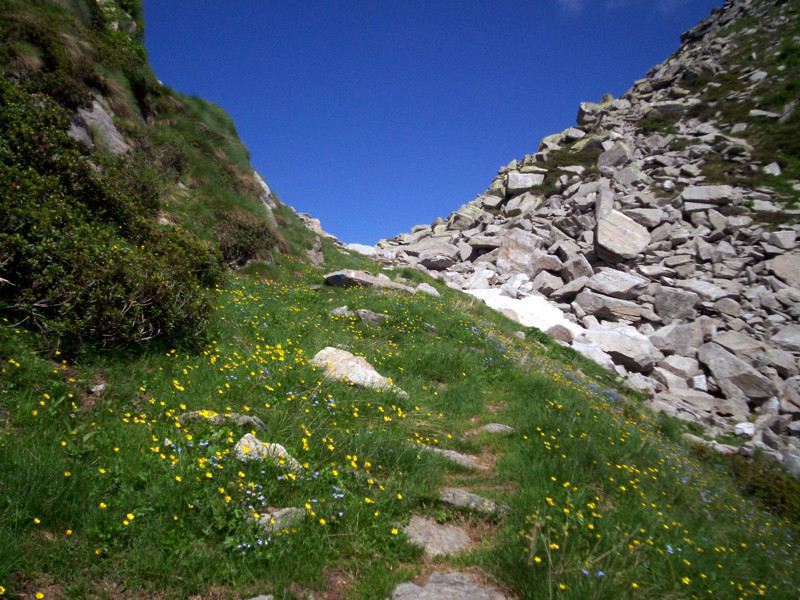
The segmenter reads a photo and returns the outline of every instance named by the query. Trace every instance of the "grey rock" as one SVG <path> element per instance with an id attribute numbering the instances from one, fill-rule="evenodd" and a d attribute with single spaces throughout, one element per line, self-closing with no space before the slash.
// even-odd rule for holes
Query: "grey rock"
<path id="1" fill-rule="evenodd" d="M 557 302 L 571 301 L 585 286 L 588 279 L 585 275 L 574 279 L 557 290 L 550 294 L 550 299 Z"/>
<path id="2" fill-rule="evenodd" d="M 547 297 L 551 294 L 565 285 L 562 279 L 546 271 L 542 271 L 533 279 L 532 283 L 533 289 L 538 291 Z"/>
<path id="3" fill-rule="evenodd" d="M 631 327 L 621 327 L 615 328 L 601 327 L 587 329 L 583 334 L 586 339 L 599 347 L 613 359 L 615 363 L 620 364 L 636 372 L 648 372 L 658 362 L 664 358 L 663 354 L 650 342 L 648 338 Z"/>
<path id="4" fill-rule="evenodd" d="M 544 174 L 511 172 L 508 175 L 508 181 L 507 186 L 508 194 L 512 196 L 522 193 L 542 184 L 545 178 Z"/>
<path id="5" fill-rule="evenodd" d="M 762 352 L 764 348 L 763 344 L 742 332 L 728 331 L 713 338 L 713 341 L 743 360 L 752 361 L 756 359 Z"/>
<path id="6" fill-rule="evenodd" d="M 800 288 L 800 254 L 784 254 L 774 258 L 768 262 L 770 270 L 778 277 L 790 285 Z"/>
<path id="7" fill-rule="evenodd" d="M 574 338 L 572 331 L 563 325 L 557 324 L 547 329 L 546 334 L 549 335 L 558 341 L 563 342 L 567 344 L 571 344 Z"/>
<path id="8" fill-rule="evenodd" d="M 663 222 L 665 215 L 664 209 L 656 208 L 643 208 L 639 209 L 631 209 L 623 211 L 624 214 L 643 226 L 649 229 L 653 229 L 657 227 Z"/>
<path id="9" fill-rule="evenodd" d="M 590 290 L 584 289 L 578 295 L 574 301 L 586 314 L 593 315 L 599 319 L 637 321 L 640 317 L 641 311 L 641 307 L 636 303 L 629 301 L 598 294 Z"/>
<path id="10" fill-rule="evenodd" d="M 745 401 L 749 400 L 759 404 L 773 396 L 778 396 L 778 389 L 774 382 L 759 373 L 745 362 L 726 350 L 721 346 L 712 342 L 700 346 L 698 353 L 698 358 L 709 370 L 727 398 L 734 400 Z"/>
<path id="11" fill-rule="evenodd" d="M 702 202 L 714 204 L 726 204 L 733 200 L 735 196 L 734 188 L 728 185 L 701 185 L 699 186 L 689 186 L 682 191 L 681 197 L 684 201 L 695 202 Z"/>
<path id="12" fill-rule="evenodd" d="M 450 525 L 440 525 L 432 519 L 414 515 L 403 529 L 412 544 L 424 547 L 425 555 L 430 558 L 436 556 L 456 553 L 465 550 L 470 543 L 470 539 L 467 533 L 458 527 Z"/>
<path id="13" fill-rule="evenodd" d="M 376 276 L 366 271 L 345 270 L 328 273 L 325 277 L 326 284 L 338 287 L 360 287 L 367 288 L 374 287 L 408 292 L 414 294 L 413 288 L 392 282 L 389 278 L 381 275 Z"/>
<path id="14" fill-rule="evenodd" d="M 356 313 L 361 322 L 369 326 L 379 326 L 383 322 L 389 319 L 389 315 L 378 313 L 365 309 L 358 309 Z"/>
<path id="15" fill-rule="evenodd" d="M 506 596 L 495 588 L 481 586 L 469 575 L 454 572 L 446 574 L 433 573 L 425 586 L 419 586 L 410 582 L 399 584 L 393 591 L 390 600 L 508 600 Z"/>
<path id="16" fill-rule="evenodd" d="M 426 446 L 424 450 L 438 454 L 450 461 L 464 468 L 471 470 L 484 470 L 488 468 L 479 462 L 479 458 L 475 456 L 465 454 L 452 450 L 448 450 Z"/>
<path id="17" fill-rule="evenodd" d="M 704 340 L 702 328 L 697 321 L 688 323 L 676 322 L 663 327 L 657 330 L 649 338 L 653 345 L 666 354 L 676 354 L 686 357 L 694 357 L 698 347 L 702 345 Z"/>
<path id="18" fill-rule="evenodd" d="M 627 300 L 633 299 L 643 293 L 649 283 L 649 280 L 633 273 L 620 271 L 611 268 L 607 268 L 595 273 L 586 283 L 586 287 L 594 291 L 604 295 Z"/>
<path id="19" fill-rule="evenodd" d="M 795 376 L 800 373 L 800 368 L 798 368 L 798 362 L 794 356 L 790 352 L 774 348 L 769 348 L 764 352 L 763 361 L 767 364 L 773 367 L 778 371 L 779 375 L 786 378 Z"/>
<path id="20" fill-rule="evenodd" d="M 608 167 L 614 168 L 624 166 L 631 158 L 632 150 L 628 144 L 624 142 L 617 142 L 612 148 L 604 152 L 599 156 L 597 164 L 599 168 Z"/>
<path id="21" fill-rule="evenodd" d="M 732 295 L 732 293 L 727 291 L 719 286 L 709 282 L 696 279 L 690 280 L 680 280 L 675 282 L 676 286 L 695 293 L 699 296 L 702 301 L 716 302 L 718 300 Z"/>
<path id="22" fill-rule="evenodd" d="M 348 305 L 343 305 L 345 306 L 338 307 L 328 312 L 329 316 L 343 316 L 352 318 L 356 317 L 355 312 L 349 310 Z"/>
<path id="23" fill-rule="evenodd" d="M 108 152 L 117 155 L 127 152 L 132 149 L 125 141 L 123 137 L 116 128 L 110 115 L 96 99 L 90 108 L 79 108 L 76 115 L 72 120 L 70 129 L 68 133 L 73 138 L 86 144 L 88 140 L 99 142 L 99 146 Z M 88 147 L 94 150 L 94 143 Z M 98 139 L 93 138 L 95 134 Z"/>
<path id="24" fill-rule="evenodd" d="M 690 379 L 700 373 L 700 366 L 698 361 L 692 358 L 675 355 L 670 355 L 659 364 L 659 367 L 676 375 L 686 380 Z"/>
<path id="25" fill-rule="evenodd" d="M 560 273 L 565 282 L 571 282 L 582 277 L 590 277 L 594 274 L 594 270 L 583 255 L 577 255 L 564 263 Z"/>
<path id="26" fill-rule="evenodd" d="M 771 340 L 780 347 L 795 353 L 800 353 L 800 325 L 791 324 L 780 329 L 776 335 L 772 336 Z"/>
<path id="27" fill-rule="evenodd" d="M 264 443 L 259 440 L 252 434 L 248 433 L 243 436 L 234 446 L 234 453 L 238 461 L 246 462 L 254 460 L 267 460 L 273 463 L 276 467 L 288 470 L 293 473 L 298 473 L 302 471 L 302 466 L 288 452 L 282 445 L 275 443 Z"/>
<path id="28" fill-rule="evenodd" d="M 377 372 L 363 357 L 356 356 L 347 351 L 331 347 L 326 347 L 315 355 L 310 362 L 313 365 L 325 368 L 324 377 L 342 380 L 357 386 L 379 390 L 392 390 L 400 397 L 408 397 L 407 393 L 393 385 L 391 381 Z"/>
<path id="29" fill-rule="evenodd" d="M 294 507 L 288 507 L 277 511 L 259 516 L 258 523 L 266 532 L 271 533 L 279 532 L 285 529 L 288 529 L 297 524 L 307 515 L 306 511 L 300 508 Z"/>
<path id="30" fill-rule="evenodd" d="M 182 422 L 200 422 L 204 421 L 216 426 L 223 425 L 228 422 L 233 423 L 241 427 L 246 427 L 258 430 L 266 430 L 267 428 L 263 421 L 257 417 L 238 413 L 218 413 L 208 410 L 200 410 L 182 414 L 178 419 Z"/>
<path id="31" fill-rule="evenodd" d="M 641 254 L 650 243 L 651 238 L 648 230 L 620 212 L 612 210 L 609 214 L 597 221 L 595 233 L 595 250 L 600 257 L 610 261 L 627 260 L 635 258 Z"/>
<path id="32" fill-rule="evenodd" d="M 700 299 L 698 295 L 694 292 L 667 287 L 661 287 L 654 295 L 654 310 L 664 321 L 669 322 L 678 320 L 681 321 L 693 319 L 696 315 L 696 307 Z"/>
<path id="33" fill-rule="evenodd" d="M 432 286 L 426 283 L 419 283 L 416 288 L 416 292 L 422 293 L 436 297 L 440 297 L 440 293 Z"/>
<path id="34" fill-rule="evenodd" d="M 477 432 L 482 433 L 482 432 L 487 433 L 503 435 L 508 435 L 512 434 L 516 430 L 512 427 L 504 424 L 498 423 L 491 423 L 481 427 L 477 429 Z"/>
<path id="35" fill-rule="evenodd" d="M 446 504 L 461 508 L 466 508 L 478 512 L 489 514 L 497 513 L 504 514 L 508 513 L 508 508 L 489 499 L 480 496 L 459 488 L 448 488 L 440 492 L 440 500 Z"/>

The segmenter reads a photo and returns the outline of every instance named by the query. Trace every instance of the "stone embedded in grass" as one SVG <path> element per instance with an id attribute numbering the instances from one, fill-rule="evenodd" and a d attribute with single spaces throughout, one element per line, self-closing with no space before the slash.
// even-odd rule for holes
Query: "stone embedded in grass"
<path id="1" fill-rule="evenodd" d="M 213 411 L 205 410 L 188 412 L 180 415 L 179 420 L 183 422 L 199 422 L 204 420 L 213 425 L 219 426 L 227 422 L 231 422 L 242 427 L 248 427 L 253 429 L 266 430 L 266 425 L 257 417 L 235 413 L 227 413 L 221 414 Z"/>
<path id="2" fill-rule="evenodd" d="M 399 290 L 414 294 L 415 290 L 411 287 L 393 282 L 383 274 L 376 276 L 367 271 L 345 270 L 341 270 L 325 275 L 325 280 L 327 284 L 337 287 L 357 287 L 370 288 L 372 287 Z"/>
<path id="3" fill-rule="evenodd" d="M 466 508 L 478 512 L 489 514 L 497 513 L 504 514 L 508 514 L 508 508 L 491 500 L 459 488 L 448 488 L 440 492 L 440 500 L 446 504 L 461 508 Z"/>
<path id="4" fill-rule="evenodd" d="M 389 600 L 507 600 L 506 596 L 499 592 L 496 588 L 480 586 L 470 575 L 454 572 L 446 574 L 432 573 L 426 585 L 420 586 L 410 582 L 401 583 L 395 587 Z"/>
<path id="5" fill-rule="evenodd" d="M 389 319 L 389 315 L 378 313 L 365 309 L 358 309 L 356 312 L 361 322 L 368 326 L 379 326 L 383 322 Z"/>
<path id="6" fill-rule="evenodd" d="M 472 470 L 484 470 L 488 468 L 479 462 L 478 457 L 470 455 L 463 454 L 453 450 L 445 450 L 437 448 L 426 447 L 425 450 L 439 454 L 443 456 L 448 460 L 462 467 Z"/>
<path id="7" fill-rule="evenodd" d="M 426 557 L 431 557 L 459 552 L 465 549 L 470 544 L 470 539 L 466 532 L 455 526 L 441 525 L 432 519 L 414 515 L 408 524 L 403 529 L 405 533 L 413 544 L 424 547 Z"/>
<path id="8" fill-rule="evenodd" d="M 269 514 L 261 515 L 258 520 L 259 525 L 268 533 L 279 532 L 296 524 L 306 516 L 307 512 L 301 508 L 293 507 L 288 507 Z"/>
<path id="9" fill-rule="evenodd" d="M 334 309 L 328 312 L 328 316 L 343 316 L 352 318 L 356 316 L 354 312 L 349 310 L 348 306 L 346 305 Z"/>
<path id="10" fill-rule="evenodd" d="M 408 394 L 392 384 L 391 380 L 381 375 L 362 357 L 358 357 L 347 351 L 331 347 L 327 347 L 317 353 L 311 361 L 311 364 L 326 368 L 324 376 L 330 378 L 343 379 L 357 386 L 379 390 L 392 390 L 401 398 L 408 399 Z"/>
<path id="11" fill-rule="evenodd" d="M 266 444 L 260 441 L 253 435 L 249 433 L 241 438 L 236 444 L 234 448 L 236 458 L 243 462 L 255 460 L 269 460 L 276 466 L 280 468 L 286 469 L 293 473 L 298 473 L 302 470 L 302 466 L 294 459 L 282 445 L 275 443 Z"/>
<path id="12" fill-rule="evenodd" d="M 478 428 L 477 431 L 479 433 L 491 433 L 495 434 L 508 435 L 512 434 L 515 430 L 514 428 L 505 424 L 497 423 L 491 423 Z"/>
<path id="13" fill-rule="evenodd" d="M 441 295 L 432 285 L 425 283 L 420 283 L 416 288 L 416 292 L 423 293 L 437 297 Z"/>

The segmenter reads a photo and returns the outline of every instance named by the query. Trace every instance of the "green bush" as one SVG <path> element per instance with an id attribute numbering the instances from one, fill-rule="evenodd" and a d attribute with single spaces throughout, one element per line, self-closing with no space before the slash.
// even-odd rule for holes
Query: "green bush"
<path id="1" fill-rule="evenodd" d="M 270 249 L 275 243 L 274 235 L 265 219 L 259 219 L 253 215 L 237 210 L 223 212 L 218 212 L 215 216 L 218 223 L 214 230 L 220 250 L 225 260 L 229 263 L 241 265 Z"/>
<path id="2" fill-rule="evenodd" d="M 66 112 L 45 96 L 27 93 L 6 78 L 0 79 L 0 103 L 5 107 L 0 116 L 0 181 L 5 188 L 3 210 L 0 214 L 0 277 L 10 282 L 0 287 L 0 309 L 31 324 L 66 348 L 85 342 L 116 346 L 164 335 L 183 336 L 194 334 L 203 327 L 211 306 L 199 287 L 219 282 L 225 272 L 220 256 L 213 248 L 178 228 L 158 228 L 152 218 L 158 204 L 159 176 L 157 168 L 136 168 L 138 159 L 91 156 L 65 134 L 68 124 Z"/>

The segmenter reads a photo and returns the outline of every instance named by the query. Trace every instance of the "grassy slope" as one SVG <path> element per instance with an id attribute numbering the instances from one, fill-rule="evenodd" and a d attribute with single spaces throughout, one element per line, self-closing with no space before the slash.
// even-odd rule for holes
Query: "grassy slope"
<path id="1" fill-rule="evenodd" d="M 800 589 L 797 546 L 790 525 L 737 494 L 733 481 L 722 470 L 705 466 L 689 449 L 667 438 L 601 371 L 557 346 L 512 338 L 513 324 L 450 289 L 440 299 L 389 292 L 308 287 L 321 281 L 320 272 L 288 258 L 270 269 L 277 281 L 251 274 L 234 276 L 214 291 L 214 321 L 205 338 L 190 345 L 149 347 L 133 355 L 114 354 L 72 364 L 38 350 L 35 335 L 14 329 L 2 329 L 0 492 L 0 581 L 8 596 L 30 597 L 37 589 L 49 597 L 245 597 L 270 591 L 296 598 L 311 589 L 318 598 L 337 580 L 350 580 L 350 598 L 383 598 L 396 583 L 435 569 L 470 568 L 511 589 L 520 598 L 577 598 L 634 597 L 795 597 Z M 295 479 L 271 465 L 237 463 L 230 451 L 244 429 L 181 423 L 175 418 L 186 410 L 241 412 L 262 418 L 269 430 L 259 438 L 284 445 L 305 467 Z M 410 400 L 323 380 L 308 360 L 325 345 L 346 345 L 410 393 Z M 414 513 L 465 526 L 476 542 L 467 554 L 433 562 L 423 559 L 398 529 Z M 502 520 L 455 511 L 437 502 L 437 490 L 455 484 L 510 505 L 510 514 Z M 252 525 L 252 513 L 289 506 L 306 507 L 308 518 L 290 530 L 268 537 Z M 480 456 L 495 469 L 476 476 L 421 450 L 427 445 L 456 449 Z M 390 314 L 391 320 L 375 328 L 326 312 L 343 304 Z M 518 428 L 509 438 L 463 436 L 466 432 L 493 420 Z M 350 260 L 327 246 L 328 268 L 345 265 Z M 101 381 L 107 386 L 100 392 L 89 391 Z"/>
<path id="2" fill-rule="evenodd" d="M 384 598 L 396 583 L 430 571 L 457 568 L 482 574 L 522 598 L 716 597 L 798 597 L 796 525 L 764 512 L 764 506 L 742 498 L 726 464 L 705 460 L 678 442 L 675 424 L 653 421 L 600 370 L 532 330 L 526 343 L 513 338 L 514 324 L 450 289 L 440 299 L 387 292 L 308 287 L 321 282 L 321 272 L 291 257 L 277 257 L 277 264 L 257 263 L 205 292 L 215 305 L 205 332 L 189 341 L 160 340 L 128 350 L 86 354 L 67 360 L 4 313 L 0 315 L 0 584 L 3 597 L 94 598 L 235 598 L 275 591 L 276 597 L 331 596 L 348 581 L 347 598 Z M 138 98 L 124 69 L 100 64 L 119 126 L 159 173 L 161 213 L 209 241 L 220 213 L 258 214 L 246 153 L 229 118 L 216 106 L 166 90 L 151 98 Z M 257 415 L 268 425 L 260 439 L 283 444 L 305 467 L 295 479 L 273 466 L 239 464 L 230 454 L 243 429 L 177 421 L 182 412 L 203 409 Z M 366 358 L 410 394 L 410 400 L 322 380 L 307 360 L 325 345 L 343 345 Z M 464 555 L 431 561 L 407 543 L 399 526 L 415 513 L 467 528 L 476 544 Z M 439 503 L 437 489 L 455 484 L 508 504 L 510 515 L 500 520 L 454 510 Z M 77 37 L 91 21 L 81 2 L 11 2 L 3 9 L 44 8 L 55 13 L 64 32 Z M 267 537 L 253 526 L 252 513 L 287 506 L 305 507 L 308 517 L 291 530 Z M 494 469 L 478 475 L 454 468 L 422 449 L 429 445 L 477 454 Z M 376 329 L 326 312 L 342 304 L 391 314 L 391 319 Z M 280 209 L 283 236 L 298 255 L 313 239 L 286 208 Z M 345 256 L 325 242 L 326 270 L 342 266 L 378 268 L 363 257 Z M 509 439 L 463 434 L 493 420 L 518 427 Z M 36 67 L 37 48 L 20 43 L 16 57 Z M 142 101 L 155 114 L 147 126 L 139 109 Z M 420 272 L 405 271 L 405 276 L 422 281 Z"/>

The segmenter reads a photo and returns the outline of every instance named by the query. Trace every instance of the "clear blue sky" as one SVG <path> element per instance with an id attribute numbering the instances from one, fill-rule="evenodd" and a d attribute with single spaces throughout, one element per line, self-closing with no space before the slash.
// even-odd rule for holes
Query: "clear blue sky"
<path id="1" fill-rule="evenodd" d="M 597 101 L 605 92 L 618 96 L 679 47 L 679 36 L 709 14 L 723 0 L 439 0 L 215 1 L 145 0 L 146 42 L 155 73 L 167 86 L 220 104 L 231 115 L 256 167 L 283 202 L 320 219 L 324 228 L 344 241 L 370 244 L 447 215 L 485 190 L 501 165 L 536 151 L 540 139 L 574 125 L 580 101 Z"/>

